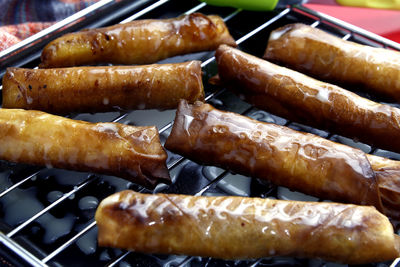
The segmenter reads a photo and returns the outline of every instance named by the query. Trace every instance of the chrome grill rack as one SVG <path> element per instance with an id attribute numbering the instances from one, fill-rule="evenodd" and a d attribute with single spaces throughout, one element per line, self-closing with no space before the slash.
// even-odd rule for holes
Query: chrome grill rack
<path id="1" fill-rule="evenodd" d="M 0 265 L 11 266 L 27 265 L 36 266 L 68 266 L 73 264 L 77 266 L 93 265 L 98 266 L 284 266 L 343 266 L 318 260 L 302 260 L 290 258 L 268 258 L 249 261 L 224 261 L 215 259 L 185 256 L 149 255 L 115 249 L 97 247 L 96 241 L 96 224 L 94 220 L 94 212 L 99 202 L 110 194 L 125 189 L 129 189 L 149 193 L 161 192 L 200 195 L 234 195 L 303 200 L 319 200 L 309 196 L 254 179 L 233 174 L 225 170 L 209 166 L 202 166 L 178 155 L 168 152 L 167 165 L 173 180 L 172 186 L 159 185 L 152 191 L 117 177 L 30 166 L 0 161 L 0 248 Z M 6 68 L 12 66 L 33 68 L 38 65 L 41 50 L 47 42 L 67 32 L 75 31 L 87 27 L 97 27 L 126 22 L 137 19 L 174 17 L 184 13 L 202 12 L 206 14 L 217 14 L 223 17 L 230 31 L 241 49 L 254 55 L 261 56 L 266 46 L 269 34 L 274 29 L 288 23 L 300 22 L 321 28 L 343 38 L 370 45 L 400 50 L 400 44 L 394 42 L 337 19 L 301 6 L 292 6 L 271 12 L 253 12 L 230 8 L 213 7 L 197 1 L 161 0 L 157 1 L 143 0 L 133 1 L 127 0 L 117 2 L 110 0 L 101 1 L 4 51 L 0 52 L 0 76 L 4 75 Z M 313 133 L 329 139 L 359 148 L 365 152 L 400 160 L 400 154 L 375 148 L 334 134 L 289 121 L 269 113 L 257 109 L 242 101 L 229 91 L 209 85 L 206 80 L 217 73 L 213 52 L 202 52 L 167 59 L 160 62 L 177 62 L 195 59 L 203 61 L 204 81 L 207 101 L 217 108 L 237 112 L 261 121 L 272 122 L 299 130 Z M 120 111 L 92 114 L 69 114 L 71 118 L 95 122 L 102 121 L 110 121 L 136 125 L 157 125 L 163 143 L 171 130 L 175 111 L 145 110 L 147 111 Z M 398 260 L 392 262 L 382 263 L 378 266 L 397 266 Z M 398 107 L 396 103 L 388 103 Z M 376 100 L 381 100 L 367 95 Z"/>

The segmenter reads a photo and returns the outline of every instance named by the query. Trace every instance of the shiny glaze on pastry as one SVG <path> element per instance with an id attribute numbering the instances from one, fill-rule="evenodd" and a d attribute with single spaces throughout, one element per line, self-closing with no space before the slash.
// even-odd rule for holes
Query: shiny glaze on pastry
<path id="1" fill-rule="evenodd" d="M 167 64 L 157 64 L 141 66 L 84 67 L 41 69 L 8 68 L 3 80 L 3 108 L 18 108 L 39 110 L 57 113 L 80 112 L 96 112 L 109 111 L 117 108 L 122 109 L 169 109 L 177 107 L 180 99 L 185 99 L 191 102 L 204 100 L 204 94 L 200 61 L 190 61 L 185 63 Z"/>
<path id="2" fill-rule="evenodd" d="M 167 149 L 204 164 L 209 165 L 215 165 L 246 175 L 263 179 L 269 180 L 278 185 L 326 199 L 365 205 L 373 205 L 382 210 L 382 206 L 375 174 L 364 152 L 344 145 L 333 142 L 312 134 L 302 133 L 283 126 L 260 122 L 238 114 L 217 110 L 210 105 L 196 102 L 193 106 L 182 100 L 177 112 L 172 131 L 165 144 Z"/>
<path id="3" fill-rule="evenodd" d="M 300 71 L 304 71 L 320 79 L 324 79 L 344 83 L 349 83 L 362 86 L 369 90 L 389 97 L 400 102 L 400 53 L 389 49 L 377 48 L 359 44 L 341 39 L 323 31 L 306 25 L 297 23 L 298 24 L 290 24 L 277 29 L 271 33 L 265 53 L 264 58 L 270 60 L 280 62 Z"/>
<path id="4" fill-rule="evenodd" d="M 319 128 L 325 129 L 388 150 L 400 152 L 400 110 L 391 106 L 374 102 L 337 86 L 316 80 L 298 72 L 282 67 L 227 46 L 221 46 L 216 53 L 219 76 L 223 84 L 238 91 L 248 101 L 257 107 L 283 117 Z"/>
<path id="5" fill-rule="evenodd" d="M 0 108 L 0 159 L 15 162 L 32 164 L 73 170 L 94 172 L 118 176 L 146 186 L 152 187 L 161 182 L 170 182 L 169 174 L 165 163 L 167 155 L 160 143 L 157 129 L 153 126 L 143 127 L 137 127 L 116 123 L 92 123 L 68 119 L 38 111 L 29 111 L 18 109 L 8 109 Z"/>
<path id="6" fill-rule="evenodd" d="M 101 63 L 126 64 L 142 64 L 153 63 L 172 56 L 208 50 L 214 50 L 221 44 L 236 45 L 225 24 L 219 16 L 212 15 L 208 16 L 198 13 L 184 15 L 177 18 L 165 19 L 155 19 L 139 20 L 103 28 L 90 29 L 79 32 L 67 34 L 50 42 L 44 49 L 41 56 L 42 64 L 39 66 L 44 68 L 86 65 Z"/>
<path id="7" fill-rule="evenodd" d="M 216 197 L 199 197 L 183 195 L 163 194 L 150 195 L 137 193 L 132 191 L 122 191 L 103 200 L 98 207 L 95 218 L 98 226 L 98 242 L 100 246 L 107 246 L 147 253 L 180 254 L 228 259 L 244 259 L 277 256 L 290 256 L 306 258 L 321 258 L 326 260 L 352 264 L 378 262 L 393 259 L 399 256 L 398 246 L 399 242 L 388 219 L 372 207 L 330 203 L 304 202 L 230 196 Z"/>

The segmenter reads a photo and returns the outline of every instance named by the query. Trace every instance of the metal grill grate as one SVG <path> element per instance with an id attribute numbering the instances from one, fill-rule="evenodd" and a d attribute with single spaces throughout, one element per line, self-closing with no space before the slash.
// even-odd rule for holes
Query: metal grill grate
<path id="1" fill-rule="evenodd" d="M 0 249 L 0 259 L 3 263 L 11 265 L 26 264 L 36 266 L 98 265 L 115 266 L 141 265 L 146 266 L 287 266 L 333 266 L 337 265 L 317 260 L 301 260 L 289 258 L 272 258 L 249 261 L 224 261 L 206 258 L 180 256 L 148 255 L 108 248 L 100 248 L 96 246 L 96 224 L 93 218 L 97 203 L 112 193 L 125 189 L 131 189 L 146 193 L 159 192 L 204 195 L 235 195 L 303 200 L 318 200 L 318 199 L 253 179 L 234 174 L 216 167 L 202 166 L 169 152 L 167 165 L 174 183 L 170 186 L 160 185 L 153 191 L 115 177 L 36 167 L 0 161 L 0 241 L 3 245 Z M 68 31 L 74 31 L 84 27 L 96 27 L 146 18 L 159 18 L 174 17 L 184 13 L 188 14 L 198 11 L 207 14 L 217 14 L 224 18 L 230 31 L 242 50 L 257 56 L 261 56 L 265 48 L 270 31 L 287 23 L 302 22 L 328 31 L 343 38 L 366 44 L 400 50 L 400 45 L 396 43 L 334 18 L 308 9 L 301 6 L 295 6 L 273 12 L 251 12 L 228 8 L 212 7 L 196 1 L 161 0 L 157 1 L 123 1 L 116 3 L 110 0 L 102 0 L 96 4 L 13 47 L 0 53 L 0 74 L 3 75 L 7 66 L 34 67 L 38 65 L 41 49 L 48 41 Z M 359 148 L 365 152 L 400 160 L 400 154 L 371 147 L 337 135 L 292 122 L 255 108 L 244 102 L 227 90 L 215 88 L 206 81 L 217 72 L 213 52 L 202 52 L 166 59 L 163 63 L 196 59 L 203 61 L 204 81 L 207 101 L 217 108 L 237 112 L 260 120 L 288 126 L 294 129 L 313 133 L 329 139 Z M 100 121 L 110 121 L 138 125 L 157 125 L 163 143 L 171 130 L 175 111 L 164 111 L 149 110 L 126 112 L 122 111 L 93 114 L 70 114 L 71 118 L 95 122 Z M 392 263 L 382 263 L 378 266 L 396 266 L 397 260 Z M 398 107 L 396 103 L 388 103 Z M 8 253 L 12 256 L 4 258 Z"/>

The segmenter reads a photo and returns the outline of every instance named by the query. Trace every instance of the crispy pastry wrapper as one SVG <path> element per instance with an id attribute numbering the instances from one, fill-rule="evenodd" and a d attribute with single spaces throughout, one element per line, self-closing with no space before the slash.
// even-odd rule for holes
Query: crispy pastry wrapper
<path id="1" fill-rule="evenodd" d="M 295 71 L 282 67 L 227 46 L 221 46 L 216 53 L 219 76 L 223 84 L 238 91 L 246 99 L 257 107 L 289 119 L 334 132 L 392 151 L 400 152 L 400 109 L 371 101 L 356 94 L 334 85 L 319 81 Z"/>
<path id="2" fill-rule="evenodd" d="M 298 132 L 287 127 L 267 123 L 263 123 L 238 114 L 217 110 L 210 105 L 196 102 L 193 106 L 182 100 L 177 112 L 172 131 L 165 144 L 166 148 L 172 151 L 204 164 L 215 165 L 246 175 L 272 181 L 273 183 L 312 195 L 327 199 L 366 205 L 373 205 L 382 211 L 382 207 L 375 175 L 366 156 L 362 151 L 330 141 L 315 135 Z"/>
<path id="3" fill-rule="evenodd" d="M 378 184 L 380 195 L 383 205 L 383 209 L 385 214 L 397 220 L 400 220 L 400 162 L 377 156 L 367 154 L 367 157 L 371 164 L 376 176 Z"/>
<path id="4" fill-rule="evenodd" d="M 68 119 L 38 111 L 29 111 L 17 109 L 8 109 L 0 108 L 0 159 L 9 161 L 82 171 L 90 171 L 122 177 L 151 188 L 160 182 L 170 183 L 170 179 L 166 164 L 167 155 L 160 143 L 157 129 L 153 127 L 137 127 L 116 123 L 92 123 Z"/>
<path id="5" fill-rule="evenodd" d="M 157 64 L 141 66 L 83 67 L 44 69 L 34 69 L 8 68 L 3 80 L 3 108 L 14 108 L 33 109 L 62 114 L 70 112 L 99 112 L 112 110 L 116 108 L 125 109 L 169 109 L 177 107 L 180 99 L 185 99 L 191 102 L 204 100 L 204 94 L 200 61 L 190 61 L 185 63 L 167 64 Z"/>
<path id="6" fill-rule="evenodd" d="M 243 259 L 276 256 L 290 256 L 306 258 L 320 258 L 331 261 L 353 264 L 377 262 L 394 259 L 399 256 L 399 242 L 388 219 L 373 207 L 333 203 L 304 202 L 242 197 L 199 197 L 183 195 L 162 194 L 150 195 L 142 194 L 131 191 L 122 191 L 107 198 L 100 203 L 95 216 L 98 228 L 98 242 L 100 246 L 114 247 L 148 253 L 181 254 L 229 259 Z"/>
<path id="7" fill-rule="evenodd" d="M 208 16 L 198 13 L 194 13 L 170 19 L 158 19 L 139 20 L 103 28 L 91 29 L 79 32 L 67 34 L 49 43 L 44 49 L 41 56 L 42 63 L 40 67 L 47 68 L 97 64 L 98 63 L 129 64 L 142 64 L 153 63 L 172 56 L 208 50 L 214 50 L 221 44 L 236 45 L 225 24 L 219 16 L 212 15 Z"/>
<path id="8" fill-rule="evenodd" d="M 212 82 L 224 85 L 233 90 L 255 106 L 286 118 L 311 125 L 318 128 L 324 128 L 345 135 L 392 150 L 400 151 L 400 129 L 398 121 L 400 117 L 400 109 L 370 101 L 339 87 L 319 81 L 297 72 L 271 63 L 238 50 L 221 45 L 216 52 L 219 76 L 213 78 Z M 371 155 L 367 155 L 377 178 L 382 199 L 386 210 L 384 214 L 399 218 L 400 202 L 400 162 Z"/>
<path id="9" fill-rule="evenodd" d="M 359 85 L 379 94 L 387 96 L 397 101 L 400 101 L 400 53 L 392 50 L 367 46 L 348 41 L 346 41 L 318 29 L 302 24 L 290 24 L 277 29 L 270 34 L 268 44 L 263 58 L 283 63 L 295 69 L 306 72 L 322 79 L 344 83 L 349 83 Z"/>

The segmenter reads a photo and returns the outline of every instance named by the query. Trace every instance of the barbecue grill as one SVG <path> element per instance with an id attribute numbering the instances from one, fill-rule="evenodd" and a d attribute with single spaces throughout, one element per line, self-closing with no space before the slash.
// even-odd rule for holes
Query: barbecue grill
<path id="1" fill-rule="evenodd" d="M 344 266 L 315 259 L 307 260 L 281 257 L 260 259 L 248 261 L 226 261 L 215 259 L 186 256 L 141 254 L 117 249 L 98 247 L 96 241 L 97 230 L 94 215 L 98 203 L 107 196 L 115 192 L 127 189 L 148 193 L 160 192 L 199 195 L 232 195 L 299 200 L 324 201 L 319 199 L 254 179 L 235 174 L 216 167 L 199 165 L 178 155 L 169 152 L 167 164 L 173 183 L 169 186 L 161 184 L 151 191 L 138 185 L 116 177 L 33 166 L 0 161 L 0 266 L 68 266 L 72 264 L 81 266 L 260 266 Z M 194 0 L 124 1 L 101 0 L 97 3 L 4 51 L 0 52 L 0 76 L 4 75 L 6 68 L 11 66 L 33 68 L 38 67 L 41 50 L 48 42 L 65 33 L 85 28 L 106 26 L 138 19 L 175 17 L 185 13 L 201 12 L 205 14 L 218 14 L 223 18 L 241 50 L 261 57 L 266 46 L 269 34 L 274 29 L 289 23 L 300 22 L 319 28 L 346 39 L 360 43 L 389 49 L 400 50 L 399 44 L 329 16 L 314 11 L 302 6 L 288 6 L 272 12 L 253 12 L 230 8 L 214 7 Z M 160 63 L 180 62 L 190 60 L 201 60 L 207 101 L 217 108 L 243 114 L 261 121 L 277 123 L 298 130 L 313 133 L 328 139 L 358 148 L 367 153 L 400 160 L 400 154 L 369 146 L 341 136 L 293 122 L 255 108 L 241 100 L 231 92 L 208 84 L 207 80 L 218 72 L 212 52 L 201 52 L 167 59 Z M 176 110 L 161 111 L 153 110 L 127 111 L 119 110 L 114 112 L 90 114 L 86 113 L 68 114 L 70 118 L 94 122 L 104 122 L 109 121 L 135 125 L 157 125 L 163 143 L 168 137 Z M 370 266 L 397 266 L 398 259 L 393 262 L 374 264 Z M 383 100 L 355 90 L 358 93 L 378 101 Z M 397 103 L 386 103 L 398 107 Z"/>

